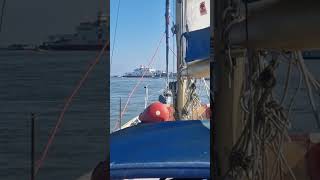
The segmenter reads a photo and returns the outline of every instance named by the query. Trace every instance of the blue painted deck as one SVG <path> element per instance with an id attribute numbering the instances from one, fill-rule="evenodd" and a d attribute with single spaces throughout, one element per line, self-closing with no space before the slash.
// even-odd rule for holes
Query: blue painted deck
<path id="1" fill-rule="evenodd" d="M 115 179 L 122 178 L 165 178 L 169 177 L 180 178 L 209 178 L 210 174 L 210 121 L 205 121 L 194 120 L 190 121 L 181 121 L 167 122 L 152 124 L 142 124 L 115 132 L 110 136 L 110 168 L 111 178 Z"/>

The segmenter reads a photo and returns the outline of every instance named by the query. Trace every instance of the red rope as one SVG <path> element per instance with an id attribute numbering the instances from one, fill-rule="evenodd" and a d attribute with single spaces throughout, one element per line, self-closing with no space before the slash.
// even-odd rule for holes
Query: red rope
<path id="1" fill-rule="evenodd" d="M 142 81 L 147 71 L 145 70 L 143 74 L 135 86 L 130 93 L 127 100 L 122 112 L 121 113 L 120 115 L 121 119 L 122 119 L 125 112 L 132 96 L 135 91 Z M 154 53 L 147 66 L 148 67 L 150 67 L 153 62 L 155 61 L 155 57 L 159 49 L 165 35 L 166 34 L 163 34 Z M 120 124 L 118 120 L 113 130 L 114 132 Z"/>
<path id="2" fill-rule="evenodd" d="M 53 142 L 55 136 L 59 127 L 63 120 L 64 115 L 71 103 L 74 97 L 77 93 L 87 78 L 89 74 L 97 63 L 98 63 L 101 57 L 106 50 L 108 43 L 106 43 L 103 48 L 92 63 L 90 63 L 90 65 L 85 73 L 82 77 L 81 79 L 74 90 L 73 90 L 71 95 L 68 98 L 59 116 L 57 123 L 52 132 L 42 154 L 40 159 L 37 161 L 35 170 L 35 174 L 37 174 L 37 173 L 41 167 L 46 157 L 50 147 Z"/>

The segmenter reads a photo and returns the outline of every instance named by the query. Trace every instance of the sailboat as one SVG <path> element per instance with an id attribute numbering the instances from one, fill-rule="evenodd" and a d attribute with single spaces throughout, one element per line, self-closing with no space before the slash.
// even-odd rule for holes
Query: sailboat
<path id="1" fill-rule="evenodd" d="M 163 92 L 159 97 L 159 101 L 149 104 L 141 114 L 130 120 L 126 124 L 122 125 L 114 132 L 110 134 L 110 173 L 111 179 L 155 178 L 161 179 L 172 178 L 192 178 L 209 179 L 210 175 L 210 109 L 210 105 L 201 103 L 195 92 L 196 79 L 209 77 L 210 73 L 209 65 L 210 45 L 210 0 L 179 0 L 175 1 L 176 9 L 176 22 L 171 31 L 176 34 L 177 53 L 177 77 L 176 81 L 170 81 L 168 76 L 169 30 L 169 5 L 170 1 L 166 0 L 166 10 L 165 14 L 166 22 L 166 85 Z"/>

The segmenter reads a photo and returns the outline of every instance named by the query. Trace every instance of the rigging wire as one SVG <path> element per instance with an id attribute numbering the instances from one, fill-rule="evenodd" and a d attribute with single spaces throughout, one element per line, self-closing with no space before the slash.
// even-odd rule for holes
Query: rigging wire
<path id="1" fill-rule="evenodd" d="M 172 50 L 169 46 L 169 50 L 172 52 L 173 56 L 177 58 L 177 56 L 174 51 L 175 50 Z"/>
<path id="2" fill-rule="evenodd" d="M 126 111 L 129 103 L 132 97 L 132 96 L 144 78 L 145 74 L 146 74 L 147 70 L 144 70 L 144 71 L 141 77 L 140 77 L 138 81 L 130 93 L 129 92 L 128 98 L 124 107 L 122 111 L 120 116 L 122 120 L 124 115 L 124 114 Z M 155 60 L 156 59 L 155 57 L 165 36 L 165 33 L 163 33 L 163 34 L 154 53 L 151 58 L 147 66 L 147 67 L 151 67 L 151 66 Z M 113 129 L 113 133 L 116 130 L 119 125 L 119 121 L 117 121 L 117 122 L 114 128 Z"/>
<path id="3" fill-rule="evenodd" d="M 68 109 L 73 99 L 88 77 L 88 76 L 95 66 L 96 65 L 97 65 L 100 60 L 102 56 L 106 50 L 109 42 L 106 42 L 103 48 L 96 57 L 90 64 L 90 65 L 75 88 L 67 99 L 66 103 L 65 103 L 63 108 L 58 118 L 58 120 L 54 128 L 44 149 L 44 150 L 41 155 L 41 158 L 37 161 L 35 171 L 35 175 L 36 175 L 40 168 L 41 168 L 46 157 L 50 147 L 52 144 L 56 134 L 64 118 L 65 113 Z"/>
<path id="4" fill-rule="evenodd" d="M 299 74 L 299 78 L 298 87 L 297 86 L 296 90 L 291 98 L 289 102 L 288 109 L 288 118 L 290 118 L 292 108 L 294 104 L 295 100 L 295 99 L 297 96 L 301 88 L 302 83 L 303 75 L 297 63 L 296 66 L 298 69 Z M 297 57 L 295 60 L 297 61 Z"/>
<path id="5" fill-rule="evenodd" d="M 120 8 L 120 4 L 121 0 L 119 0 L 118 3 L 117 13 L 116 20 L 114 35 L 113 39 L 112 50 L 110 58 L 110 66 L 112 65 L 113 55 L 114 54 L 115 42 L 117 33 L 118 21 L 119 14 Z"/>
<path id="6" fill-rule="evenodd" d="M 313 94 L 310 82 L 310 74 L 307 69 L 304 63 L 304 60 L 301 51 L 299 51 L 295 53 L 298 57 L 298 62 L 304 76 L 305 84 L 307 88 L 308 92 L 308 96 L 310 101 L 311 107 L 312 107 L 318 128 L 320 128 L 320 119 L 319 115 L 317 111 L 316 103 L 315 103 Z"/>
<path id="7" fill-rule="evenodd" d="M 3 23 L 4 13 L 6 5 L 6 0 L 3 0 L 2 5 L 1 11 L 0 24 L 0 33 L 2 31 L 2 27 Z"/>

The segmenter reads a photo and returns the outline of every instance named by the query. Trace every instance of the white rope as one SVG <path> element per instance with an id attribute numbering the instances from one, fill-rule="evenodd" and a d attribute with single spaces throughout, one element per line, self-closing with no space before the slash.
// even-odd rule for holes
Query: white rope
<path id="1" fill-rule="evenodd" d="M 202 80 L 206 89 L 206 92 L 209 99 L 210 101 L 210 88 L 205 79 L 206 78 L 202 78 Z"/>
<path id="2" fill-rule="evenodd" d="M 291 59 L 288 66 L 288 70 L 287 71 L 285 85 L 283 95 L 280 101 L 280 105 L 283 105 L 284 102 L 288 93 L 288 90 L 290 78 L 292 66 L 292 61 Z"/>
<path id="3" fill-rule="evenodd" d="M 250 177 L 247 179 L 272 179 L 276 177 L 284 177 L 284 170 L 287 169 L 292 179 L 296 179 L 282 152 L 284 141 L 288 136 L 287 131 L 290 125 L 290 122 L 284 111 L 280 103 L 273 99 L 272 93 L 272 89 L 276 84 L 272 85 L 273 79 L 271 75 L 275 75 L 274 71 L 277 66 L 277 62 L 274 58 L 280 56 L 276 55 L 273 59 L 267 67 L 266 67 L 260 72 L 258 67 L 251 67 L 253 71 L 249 72 L 248 76 L 249 90 L 242 90 L 244 92 L 240 100 L 241 106 L 247 116 L 245 120 L 246 124 L 232 152 L 236 154 L 242 152 L 250 153 L 244 156 L 243 155 L 243 160 L 247 159 L 247 163 L 246 167 L 239 170 L 234 169 L 232 170 L 233 178 L 242 176 L 248 173 L 250 168 Z M 273 168 L 277 167 L 275 172 L 274 169 L 269 177 L 268 172 L 268 161 L 267 154 L 269 145 L 275 146 L 274 154 L 275 160 L 272 166 Z M 260 62 L 260 57 L 255 66 L 261 66 L 263 62 Z M 263 79 L 265 73 L 270 79 Z M 245 173 L 241 173 L 241 171 L 248 171 Z M 283 93 L 287 93 L 286 89 Z M 289 84 L 289 78 L 287 84 Z"/>

